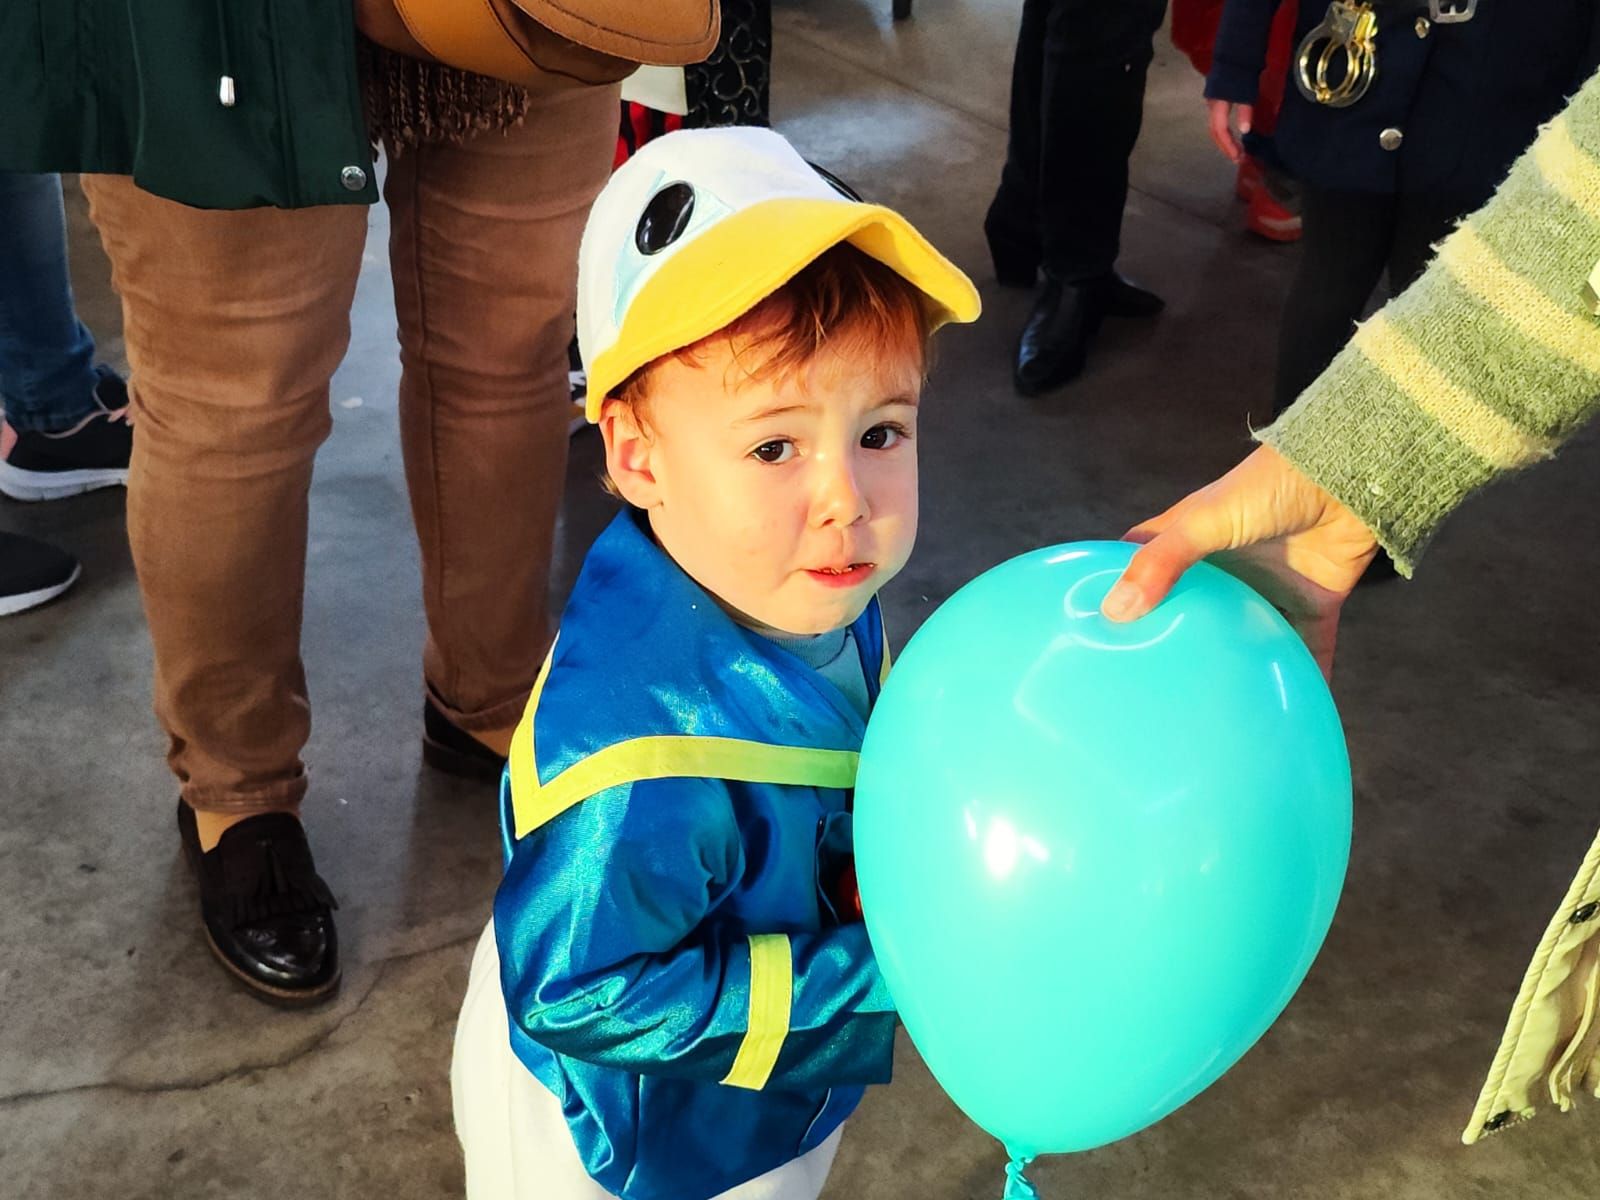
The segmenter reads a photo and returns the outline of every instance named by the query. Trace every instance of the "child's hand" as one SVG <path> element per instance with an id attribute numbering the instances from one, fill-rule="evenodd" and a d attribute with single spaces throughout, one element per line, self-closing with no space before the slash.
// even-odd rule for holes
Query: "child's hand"
<path id="1" fill-rule="evenodd" d="M 1236 164 L 1242 163 L 1246 156 L 1241 136 L 1250 132 L 1253 122 L 1253 105 L 1238 104 L 1218 99 L 1208 99 L 1209 129 L 1213 141 L 1227 158 Z M 1237 134 L 1233 126 L 1236 115 Z"/>

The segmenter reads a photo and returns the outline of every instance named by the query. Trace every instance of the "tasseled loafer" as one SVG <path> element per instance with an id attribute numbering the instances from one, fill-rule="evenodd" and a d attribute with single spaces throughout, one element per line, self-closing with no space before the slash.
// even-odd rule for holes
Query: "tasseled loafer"
<path id="1" fill-rule="evenodd" d="M 226 830 L 213 850 L 201 851 L 193 809 L 179 801 L 178 822 L 185 854 L 199 882 L 201 914 L 211 950 L 232 976 L 260 999 L 284 1007 L 310 1006 L 331 997 L 337 989 L 341 972 L 332 911 L 338 904 L 317 870 L 301 823 L 288 813 L 267 813 L 245 819 Z"/>

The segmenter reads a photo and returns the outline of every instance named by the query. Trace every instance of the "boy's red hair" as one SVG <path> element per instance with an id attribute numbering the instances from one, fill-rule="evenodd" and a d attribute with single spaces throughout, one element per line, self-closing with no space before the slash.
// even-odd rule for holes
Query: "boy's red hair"
<path id="1" fill-rule="evenodd" d="M 613 393 L 640 417 L 648 396 L 652 368 L 669 357 L 695 366 L 705 345 L 725 338 L 738 346 L 737 359 L 750 380 L 786 376 L 804 369 L 827 346 L 881 357 L 914 346 L 926 370 L 931 326 L 922 292 L 889 267 L 847 243 L 837 244 L 815 259 L 789 281 L 722 329 L 639 368 Z"/>

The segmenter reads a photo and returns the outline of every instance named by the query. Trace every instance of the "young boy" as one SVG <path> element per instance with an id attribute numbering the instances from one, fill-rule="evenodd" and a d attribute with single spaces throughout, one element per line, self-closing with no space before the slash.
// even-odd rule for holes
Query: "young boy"
<path id="1" fill-rule="evenodd" d="M 476 957 L 457 1033 L 451 1080 L 473 1200 L 625 1197 L 629 1200 L 815 1200 L 864 1085 L 889 1080 L 895 1015 L 859 917 L 851 867 L 850 792 L 867 715 L 888 665 L 876 593 L 907 561 L 917 519 L 915 428 L 928 333 L 943 322 L 977 317 L 973 285 L 894 212 L 843 195 L 770 130 L 734 128 L 671 134 L 650 144 L 618 171 L 596 202 L 580 249 L 579 330 L 590 382 L 587 416 L 601 426 L 611 486 L 629 505 L 591 548 L 515 740 L 500 805 L 507 869 Z"/>

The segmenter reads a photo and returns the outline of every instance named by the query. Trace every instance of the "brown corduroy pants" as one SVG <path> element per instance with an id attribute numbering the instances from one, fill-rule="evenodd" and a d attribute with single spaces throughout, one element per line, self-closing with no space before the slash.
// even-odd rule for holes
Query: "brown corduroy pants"
<path id="1" fill-rule="evenodd" d="M 184 799 L 199 810 L 241 813 L 296 805 L 307 788 L 301 754 L 311 721 L 300 648 L 309 495 L 315 451 L 330 431 L 329 381 L 345 352 L 368 215 L 362 206 L 222 211 L 194 209 L 144 193 L 124 176 L 83 178 L 122 302 L 136 433 L 128 490 L 129 535 L 154 648 L 156 709 Z M 482 741 L 504 751 L 549 642 L 548 571 L 567 453 L 567 344 L 572 330 L 578 241 L 589 206 L 608 175 L 615 144 L 617 89 L 595 86 L 539 99 L 520 129 L 408 151 L 389 163 L 385 187 L 402 367 L 399 402 L 403 461 L 419 543 L 428 634 L 423 654 L 424 687 L 446 715 Z"/>

